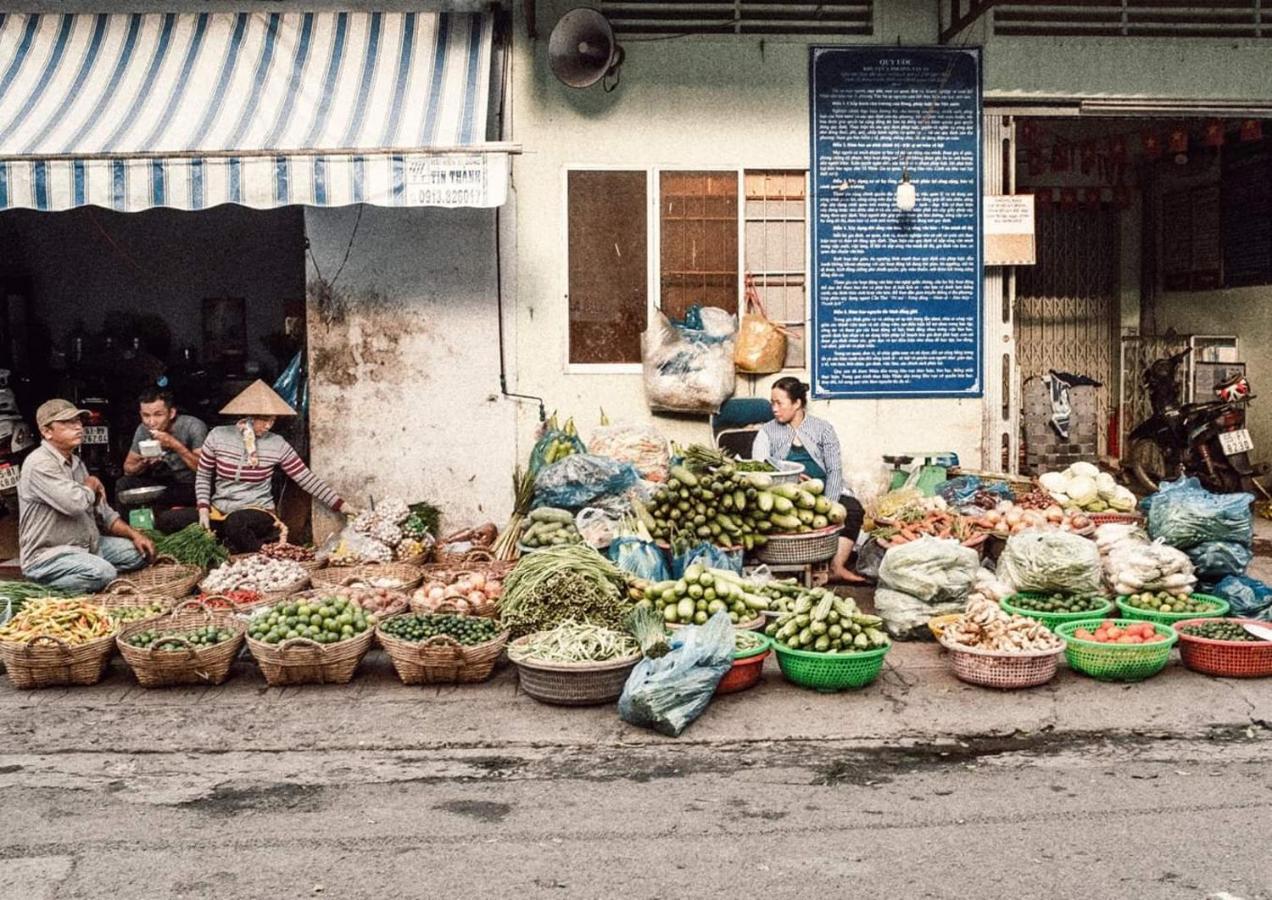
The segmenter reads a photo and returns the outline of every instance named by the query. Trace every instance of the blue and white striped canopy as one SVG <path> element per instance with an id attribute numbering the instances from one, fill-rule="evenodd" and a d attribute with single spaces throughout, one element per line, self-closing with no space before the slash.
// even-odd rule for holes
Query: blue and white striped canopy
<path id="1" fill-rule="evenodd" d="M 229 202 L 260 208 L 292 204 L 338 206 L 347 204 L 481 206 L 502 204 L 506 185 L 506 155 L 485 152 L 493 25 L 490 14 L 313 12 L 311 13 L 0 14 L 0 210 L 21 207 L 53 211 L 91 204 L 127 212 L 161 206 L 195 210 Z"/>

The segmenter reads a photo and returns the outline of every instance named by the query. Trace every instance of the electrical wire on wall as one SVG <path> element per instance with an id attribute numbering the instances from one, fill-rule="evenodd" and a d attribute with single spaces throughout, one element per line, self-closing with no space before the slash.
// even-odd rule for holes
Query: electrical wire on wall
<path id="1" fill-rule="evenodd" d="M 313 267 L 316 276 L 309 286 L 309 291 L 324 324 L 329 327 L 335 322 L 344 319 L 348 305 L 344 297 L 336 292 L 335 287 L 349 259 L 362 219 L 365 204 L 359 204 L 355 221 L 341 261 L 331 279 L 324 278 L 308 237 L 305 238 L 305 250 Z"/>

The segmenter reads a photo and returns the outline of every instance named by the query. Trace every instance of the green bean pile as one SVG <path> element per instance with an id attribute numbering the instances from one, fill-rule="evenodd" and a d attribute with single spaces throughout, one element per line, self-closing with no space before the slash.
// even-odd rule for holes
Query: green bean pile
<path id="1" fill-rule="evenodd" d="M 591 624 L 567 621 L 550 630 L 538 633 L 524 644 L 509 648 L 509 657 L 514 661 L 529 659 L 547 662 L 571 663 L 600 662 L 631 656 L 641 651 L 632 635 Z"/>

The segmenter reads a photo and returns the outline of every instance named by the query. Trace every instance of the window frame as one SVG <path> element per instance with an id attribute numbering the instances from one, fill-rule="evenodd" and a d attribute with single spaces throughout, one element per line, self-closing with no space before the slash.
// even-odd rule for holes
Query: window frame
<path id="1" fill-rule="evenodd" d="M 661 310 L 662 273 L 661 269 L 662 245 L 660 176 L 662 172 L 733 172 L 736 177 L 738 205 L 738 260 L 737 308 L 739 317 L 746 312 L 746 176 L 748 172 L 797 171 L 804 173 L 805 276 L 804 293 L 804 362 L 802 368 L 782 368 L 782 372 L 808 371 L 811 361 L 811 343 L 809 339 L 811 319 L 809 283 L 812 247 L 812 223 L 808 185 L 809 171 L 806 166 L 778 166 L 756 167 L 701 164 L 644 165 L 613 163 L 566 163 L 561 168 L 561 226 L 560 231 L 562 295 L 565 309 L 562 368 L 563 374 L 620 375 L 643 374 L 641 363 L 575 363 L 570 361 L 569 277 L 569 175 L 576 171 L 602 171 L 643 172 L 645 176 L 647 213 L 646 306 L 647 323 Z"/>

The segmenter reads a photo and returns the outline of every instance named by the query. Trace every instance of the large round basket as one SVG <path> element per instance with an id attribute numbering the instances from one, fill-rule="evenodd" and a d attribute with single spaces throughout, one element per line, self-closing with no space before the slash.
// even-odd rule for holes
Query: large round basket
<path id="1" fill-rule="evenodd" d="M 1027 688 L 1044 684 L 1053 679 L 1057 671 L 1059 658 L 1064 652 L 1064 644 L 1051 650 L 1012 654 L 966 647 L 942 638 L 940 643 L 947 649 L 952 673 L 961 681 L 986 687 L 1008 690 Z"/>
<path id="2" fill-rule="evenodd" d="M 756 617 L 752 619 L 733 623 L 734 630 L 747 631 L 763 631 L 768 622 L 768 620 L 763 613 L 757 613 Z M 696 623 L 664 623 L 664 627 L 672 631 L 675 631 Z"/>
<path id="3" fill-rule="evenodd" d="M 1046 595 L 1027 592 L 1020 592 L 1000 601 L 1000 605 L 1004 611 L 1029 618 L 1039 622 L 1049 629 L 1053 629 L 1064 622 L 1084 620 L 1103 617 L 1113 610 L 1113 604 L 1106 599 L 1096 608 L 1080 612 L 1047 612 L 1031 610 L 1027 605 L 1030 599 L 1042 597 Z"/>
<path id="4" fill-rule="evenodd" d="M 0 641 L 0 655 L 11 683 L 19 689 L 95 684 L 102 678 L 115 647 L 114 633 L 76 645 L 69 645 L 57 638 L 49 636 L 36 636 L 25 642 Z"/>
<path id="5" fill-rule="evenodd" d="M 278 600 L 269 595 L 258 594 L 258 599 L 254 601 L 241 603 L 224 594 L 201 594 L 192 599 L 205 603 L 212 612 L 222 612 L 231 614 L 246 613 L 275 604 Z M 218 601 L 214 603 L 210 601 Z"/>
<path id="6" fill-rule="evenodd" d="M 1156 633 L 1167 639 L 1149 644 L 1128 644 L 1104 643 L 1078 638 L 1073 635 L 1079 629 L 1094 631 L 1104 621 L 1111 621 L 1121 628 L 1144 620 L 1116 619 L 1108 620 L 1088 619 L 1056 626 L 1055 632 L 1066 641 L 1065 656 L 1071 668 L 1099 680 L 1125 682 L 1141 681 L 1161 671 L 1168 663 L 1171 649 L 1179 637 L 1171 626 L 1152 623 Z"/>
<path id="7" fill-rule="evenodd" d="M 307 572 L 311 573 L 326 567 L 326 560 L 321 560 L 316 558 L 308 560 L 290 560 L 295 562 Z M 274 558 L 262 553 L 250 553 L 246 554 L 234 554 L 230 556 L 229 561 L 233 562 L 253 556 L 263 556 L 267 558 Z"/>
<path id="8" fill-rule="evenodd" d="M 1122 512 L 1101 512 L 1099 513 L 1087 513 L 1083 514 L 1097 527 L 1106 524 L 1119 524 L 1142 525 L 1145 521 L 1143 514 Z"/>
<path id="9" fill-rule="evenodd" d="M 117 610 L 153 607 L 157 610 L 143 619 L 131 619 L 120 624 L 125 626 L 157 617 L 169 612 L 177 601 L 171 596 L 160 594 L 141 594 L 130 584 L 116 584 L 113 589 L 105 593 L 93 595 L 91 601 L 111 613 Z"/>
<path id="10" fill-rule="evenodd" d="M 422 574 L 419 568 L 402 563 L 381 563 L 368 565 L 344 567 L 331 567 L 312 574 L 311 579 L 314 587 L 321 590 L 336 590 L 349 587 L 381 587 L 396 591 L 407 592 L 419 586 L 422 580 Z"/>
<path id="11" fill-rule="evenodd" d="M 322 644 L 307 638 L 294 638 L 285 640 L 276 645 L 258 641 L 249 635 L 245 639 L 249 650 L 257 662 L 267 683 L 272 686 L 308 684 L 342 684 L 350 682 L 360 662 L 370 648 L 375 635 L 374 629 L 369 628 L 362 633 L 347 640 L 332 644 Z"/>
<path id="12" fill-rule="evenodd" d="M 1203 602 L 1210 608 L 1203 612 L 1162 612 L 1137 607 L 1128 603 L 1126 595 L 1117 597 L 1116 602 L 1118 608 L 1126 619 L 1150 621 L 1162 625 L 1170 625 L 1187 620 L 1221 618 L 1230 611 L 1230 603 L 1222 598 L 1193 592 L 1191 599 Z"/>
<path id="13" fill-rule="evenodd" d="M 191 684 L 220 684 L 226 680 L 233 662 L 243 644 L 246 624 L 228 611 L 213 610 L 198 600 L 188 600 L 161 618 L 130 624 L 117 635 L 116 642 L 121 655 L 133 671 L 140 685 L 147 688 Z M 131 636 L 143 631 L 187 632 L 212 624 L 231 632 L 234 637 L 211 646 L 197 647 L 188 644 L 179 650 L 162 650 L 132 646 L 127 641 Z"/>
<path id="14" fill-rule="evenodd" d="M 293 582 L 271 591 L 262 591 L 253 586 L 247 586 L 243 589 L 252 590 L 260 594 L 261 599 L 259 603 L 249 605 L 247 608 L 252 608 L 277 602 L 306 589 L 310 584 L 310 575 L 307 570 Z M 231 558 L 227 565 L 259 554 L 241 554 Z M 200 588 L 206 593 L 207 589 L 200 584 Z"/>
<path id="15" fill-rule="evenodd" d="M 457 569 L 446 566 L 428 566 L 423 569 L 423 588 L 427 589 L 431 585 L 439 585 L 450 587 L 468 576 L 479 574 L 483 575 L 487 581 L 492 580 L 502 581 L 505 576 L 516 564 L 499 562 L 474 569 Z M 496 600 L 489 599 L 484 603 L 463 611 L 464 614 L 475 615 L 490 618 L 497 616 L 498 610 Z M 413 612 L 424 614 L 441 611 L 436 603 L 416 596 L 411 599 L 411 608 Z M 444 600 L 439 602 L 444 605 L 449 602 Z"/>
<path id="16" fill-rule="evenodd" d="M 189 595 L 205 574 L 199 566 L 181 564 L 171 556 L 158 556 L 151 565 L 139 570 L 122 575 L 107 586 L 106 592 L 112 592 L 117 586 L 130 585 L 138 594 L 167 596 L 176 600 Z"/>
<path id="17" fill-rule="evenodd" d="M 792 649 L 774 641 L 773 648 L 777 655 L 779 666 L 784 676 L 794 684 L 827 693 L 864 687 L 872 683 L 881 672 L 885 656 L 892 646 L 858 652 L 834 654 Z"/>
<path id="18" fill-rule="evenodd" d="M 1218 677 L 1237 678 L 1272 676 L 1272 642 L 1258 641 L 1223 641 L 1188 634 L 1187 626 L 1214 620 L 1206 619 L 1192 619 L 1176 623 L 1175 628 L 1178 633 L 1181 659 L 1184 665 L 1191 670 Z M 1267 626 L 1267 622 L 1251 619 L 1227 618 L 1222 620 L 1240 625 L 1251 624 Z"/>
<path id="19" fill-rule="evenodd" d="M 464 645 L 445 635 L 437 635 L 421 642 L 407 641 L 384 632 L 382 623 L 377 628 L 377 639 L 390 658 L 394 668 L 402 682 L 409 685 L 472 683 L 485 681 L 492 675 L 495 665 L 508 641 L 509 634 L 506 630 L 493 639 L 482 644 Z"/>
<path id="20" fill-rule="evenodd" d="M 600 663 L 583 663 L 569 664 L 516 658 L 517 648 L 530 641 L 535 635 L 527 635 L 509 644 L 509 657 L 518 670 L 520 686 L 532 698 L 548 704 L 570 706 L 588 706 L 609 703 L 618 699 L 630 674 L 642 657 L 639 653 Z"/>
<path id="21" fill-rule="evenodd" d="M 841 526 L 835 525 L 820 530 L 799 534 L 769 534 L 765 543 L 756 548 L 755 555 L 762 562 L 772 564 L 801 565 L 824 561 L 833 557 L 837 549 Z"/>

